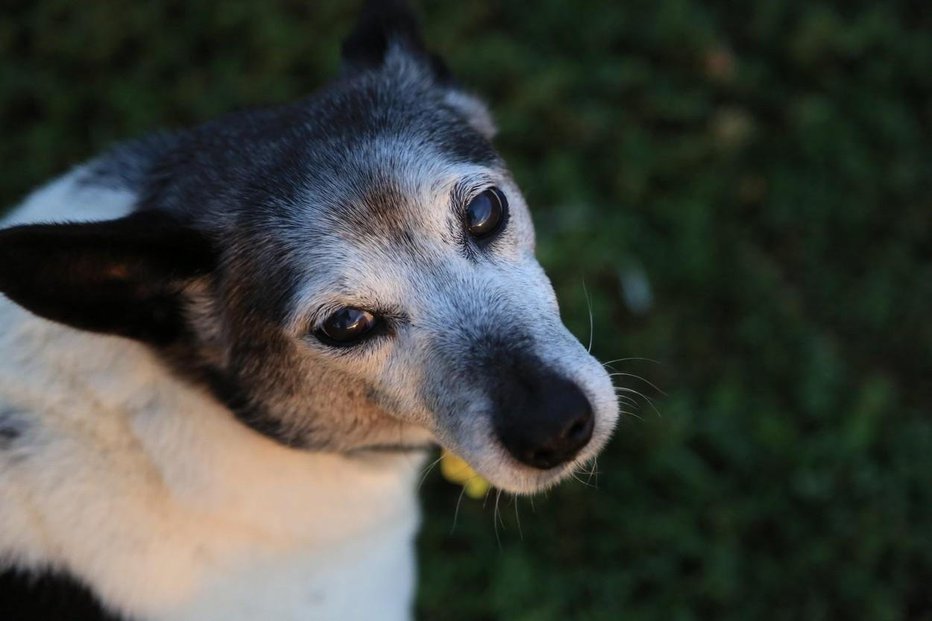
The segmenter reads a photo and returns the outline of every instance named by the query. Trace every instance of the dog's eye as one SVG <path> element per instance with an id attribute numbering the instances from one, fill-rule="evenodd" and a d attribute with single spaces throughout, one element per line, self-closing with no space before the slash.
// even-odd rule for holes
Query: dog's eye
<path id="1" fill-rule="evenodd" d="M 346 345 L 363 337 L 375 327 L 377 320 L 373 314 L 367 311 L 355 308 L 347 307 L 336 311 L 326 319 L 318 330 L 318 337 L 327 342 L 335 344 Z"/>
<path id="2" fill-rule="evenodd" d="M 502 193 L 496 188 L 490 188 L 475 196 L 466 207 L 466 226 L 470 234 L 477 238 L 487 237 L 499 229 L 505 218 L 507 207 L 507 201 Z"/>

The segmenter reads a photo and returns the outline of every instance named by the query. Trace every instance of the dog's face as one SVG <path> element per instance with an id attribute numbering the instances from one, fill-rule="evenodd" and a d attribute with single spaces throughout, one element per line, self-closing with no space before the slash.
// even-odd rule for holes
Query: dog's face
<path id="1" fill-rule="evenodd" d="M 523 197 L 499 159 L 490 157 L 481 161 L 460 158 L 418 134 L 416 119 L 413 126 L 377 137 L 334 158 L 340 163 L 299 202 L 307 211 L 306 227 L 286 252 L 296 281 L 281 328 L 308 372 L 296 376 L 307 383 L 295 395 L 322 394 L 342 407 L 309 419 L 299 400 L 287 425 L 302 443 L 313 445 L 327 434 L 335 444 L 405 444 L 418 441 L 423 429 L 469 461 L 498 487 L 529 492 L 557 478 L 575 463 L 593 456 L 606 440 L 616 418 L 614 393 L 606 373 L 561 323 L 553 290 L 534 256 L 533 227 Z M 357 415 L 371 406 L 381 411 L 361 423 Z M 353 387 L 354 394 L 319 386 Z M 314 432 L 321 425 L 331 432 Z M 396 421 L 411 423 L 407 430 Z"/>
<path id="2" fill-rule="evenodd" d="M 138 213 L 108 224 L 24 227 L 0 233 L 0 252 L 9 267 L 0 277 L 0 290 L 36 313 L 82 328 L 125 335 L 149 343 L 179 374 L 204 384 L 244 423 L 283 443 L 309 450 L 403 450 L 436 441 L 462 456 L 498 488 L 530 493 L 555 482 L 601 450 L 615 423 L 618 409 L 608 375 L 561 323 L 553 289 L 535 258 L 532 221 L 522 195 L 490 143 L 492 126 L 484 106 L 455 87 L 438 61 L 425 52 L 408 13 L 389 2 L 366 14 L 343 48 L 347 74 L 319 94 L 294 106 L 233 117 L 160 142 L 138 187 Z M 137 158 L 140 146 L 123 152 Z"/>

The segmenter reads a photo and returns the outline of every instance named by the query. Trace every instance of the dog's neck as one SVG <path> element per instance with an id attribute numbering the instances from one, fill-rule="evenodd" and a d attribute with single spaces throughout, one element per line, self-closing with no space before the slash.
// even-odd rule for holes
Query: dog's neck
<path id="1" fill-rule="evenodd" d="M 0 565 L 62 570 L 90 586 L 107 604 L 147 619 L 247 619 L 259 610 L 275 619 L 324 618 L 329 611 L 380 605 L 371 618 L 403 618 L 408 610 L 413 574 L 412 540 L 417 521 L 414 480 L 424 457 L 414 454 L 347 455 L 305 452 L 284 447 L 243 426 L 207 392 L 178 379 L 145 347 L 129 340 L 78 331 L 38 318 L 0 297 L 0 352 L 0 427 L 4 431 L 0 454 Z"/>

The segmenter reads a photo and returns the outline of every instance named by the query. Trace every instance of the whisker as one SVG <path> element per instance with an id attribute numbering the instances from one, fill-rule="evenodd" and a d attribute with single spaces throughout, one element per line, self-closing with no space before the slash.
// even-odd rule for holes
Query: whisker
<path id="1" fill-rule="evenodd" d="M 589 337 L 589 341 L 587 349 L 587 353 L 591 353 L 593 343 L 594 331 L 594 325 L 592 309 L 590 297 L 584 280 L 583 281 L 583 287 L 586 300 L 587 304 L 589 320 L 589 329 L 590 333 Z"/>
<path id="2" fill-rule="evenodd" d="M 426 467 L 424 472 L 418 484 L 417 489 L 419 492 L 426 479 L 431 471 L 442 461 L 443 457 L 442 452 L 440 457 L 439 457 Z"/>
<path id="3" fill-rule="evenodd" d="M 499 550 L 502 551 L 502 546 L 498 528 L 499 518 L 499 502 L 501 494 L 501 490 L 496 490 L 496 496 L 494 508 L 493 513 L 493 519 L 494 531 Z"/>
<path id="4" fill-rule="evenodd" d="M 661 365 L 662 363 L 656 360 L 648 358 L 640 357 L 627 357 L 625 358 L 620 358 L 616 359 L 606 362 L 602 363 L 603 366 L 608 366 L 615 363 L 631 361 L 643 361 L 650 362 L 654 364 Z"/>
<path id="5" fill-rule="evenodd" d="M 519 537 L 522 542 L 523 540 L 523 533 L 519 514 L 518 503 L 519 498 L 517 494 L 513 495 L 515 514 L 516 522 L 519 533 Z"/>
<path id="6" fill-rule="evenodd" d="M 633 389 L 622 387 L 616 387 L 615 390 L 633 394 L 645 400 L 653 409 L 657 413 L 658 417 L 662 417 L 661 413 L 654 404 L 652 399 Z"/>
<path id="7" fill-rule="evenodd" d="M 621 410 L 621 414 L 628 416 L 634 417 L 643 422 L 646 420 L 641 416 L 631 411 L 623 410 Z"/>
<path id="8" fill-rule="evenodd" d="M 623 393 L 634 393 L 640 396 L 644 396 L 640 392 L 635 389 L 630 388 L 625 386 L 614 386 L 613 384 L 613 388 L 616 394 Z"/>
<path id="9" fill-rule="evenodd" d="M 632 398 L 625 395 L 616 394 L 616 398 L 620 400 L 624 400 L 624 402 L 631 405 L 636 408 L 640 408 L 640 404 Z"/>
<path id="10" fill-rule="evenodd" d="M 648 385 L 659 393 L 664 396 L 668 396 L 664 391 L 660 389 L 654 384 L 648 380 L 638 375 L 630 373 L 622 372 L 614 372 L 609 374 L 610 377 L 624 376 L 633 378 L 641 381 Z"/>
<path id="11" fill-rule="evenodd" d="M 571 473 L 571 477 L 578 482 L 587 487 L 594 487 L 591 485 L 586 481 L 580 478 L 575 471 Z"/>
<path id="12" fill-rule="evenodd" d="M 593 476 L 596 475 L 597 463 L 597 457 L 593 457 L 591 463 L 591 467 L 587 479 L 587 483 L 591 483 Z M 598 479 L 596 478 L 595 488 L 599 487 L 598 486 Z"/>
<path id="13" fill-rule="evenodd" d="M 454 514 L 453 521 L 450 533 L 451 535 L 454 533 L 457 523 L 461 502 L 466 490 L 464 485 L 459 495 L 456 505 Z"/>

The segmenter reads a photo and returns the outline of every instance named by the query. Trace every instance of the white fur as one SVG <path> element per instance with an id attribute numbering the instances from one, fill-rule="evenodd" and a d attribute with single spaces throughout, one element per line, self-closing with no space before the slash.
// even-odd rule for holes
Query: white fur
<path id="1" fill-rule="evenodd" d="M 413 481 L 423 460 L 411 455 L 344 456 L 287 449 L 245 428 L 208 396 L 172 377 L 146 348 L 129 340 L 77 331 L 36 317 L 0 296 L 0 411 L 13 411 L 25 431 L 12 450 L 0 452 L 0 566 L 64 569 L 91 586 L 111 607 L 140 619 L 158 621 L 376 619 L 409 619 L 414 579 L 413 539 L 418 520 Z M 135 198 L 128 192 L 79 185 L 80 169 L 36 192 L 4 223 L 107 219 L 126 214 Z"/>

